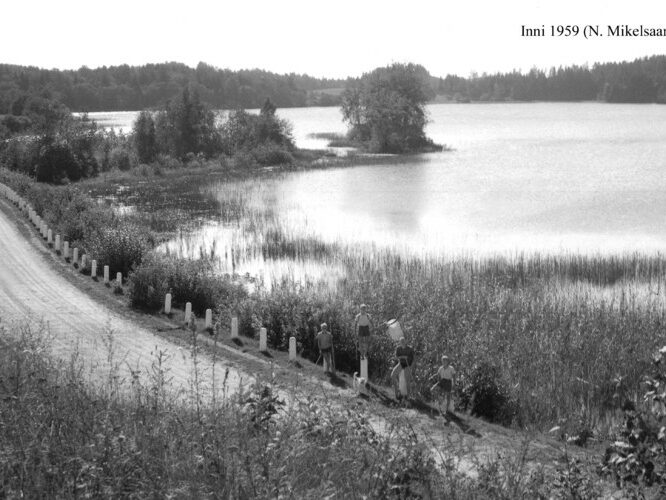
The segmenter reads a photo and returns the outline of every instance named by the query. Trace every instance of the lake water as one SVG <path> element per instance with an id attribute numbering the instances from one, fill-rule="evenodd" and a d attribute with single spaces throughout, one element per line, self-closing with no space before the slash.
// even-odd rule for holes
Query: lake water
<path id="1" fill-rule="evenodd" d="M 524 104 L 441 104 L 428 106 L 431 121 L 427 134 L 437 142 L 451 146 L 452 151 L 406 157 L 403 163 L 390 163 L 292 173 L 265 180 L 192 187 L 221 198 L 242 193 L 250 201 L 270 208 L 277 214 L 276 223 L 291 234 L 314 236 L 325 241 L 364 242 L 429 252 L 513 253 L 522 251 L 616 253 L 630 251 L 660 251 L 666 248 L 666 106 L 589 103 L 532 103 Z M 338 108 L 278 109 L 279 115 L 292 121 L 298 146 L 321 147 L 326 143 L 306 137 L 312 132 L 345 132 Z M 229 232 L 213 217 L 209 224 L 189 236 L 191 248 L 208 247 L 213 240 L 222 248 Z M 104 125 L 129 126 L 133 117 L 129 114 L 90 114 Z M 174 243 L 173 250 L 184 245 Z"/>

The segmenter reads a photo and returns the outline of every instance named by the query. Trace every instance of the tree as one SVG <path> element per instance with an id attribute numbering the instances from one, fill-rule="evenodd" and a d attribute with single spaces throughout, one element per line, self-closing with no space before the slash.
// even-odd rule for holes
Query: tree
<path id="1" fill-rule="evenodd" d="M 426 103 L 434 94 L 429 84 L 430 76 L 422 66 L 411 64 L 395 64 L 390 66 L 376 69 L 351 83 L 343 93 L 342 100 L 342 112 L 344 120 L 350 124 L 349 138 L 365 143 L 372 152 L 405 153 L 437 149 L 441 149 L 425 136 L 424 130 L 427 120 Z"/>
<path id="2" fill-rule="evenodd" d="M 138 158 L 140 163 L 151 163 L 155 158 L 157 150 L 155 123 L 150 112 L 146 111 L 142 111 L 138 116 L 133 126 L 133 136 Z"/>
<path id="3" fill-rule="evenodd" d="M 258 148 L 267 146 L 281 149 L 287 152 L 291 152 L 295 149 L 291 129 L 291 124 L 287 121 L 276 116 L 276 106 L 267 98 L 258 115 L 248 113 L 241 109 L 230 113 L 227 120 L 221 128 L 224 151 L 230 155 L 240 151 L 248 151 Z"/>
<path id="4" fill-rule="evenodd" d="M 166 109 L 157 113 L 156 126 L 156 133 L 157 141 L 163 151 L 183 159 L 187 153 L 201 153 L 209 157 L 219 151 L 219 135 L 215 126 L 215 114 L 202 103 L 197 92 L 190 92 L 189 88 L 185 87 L 178 99 L 167 103 Z"/>

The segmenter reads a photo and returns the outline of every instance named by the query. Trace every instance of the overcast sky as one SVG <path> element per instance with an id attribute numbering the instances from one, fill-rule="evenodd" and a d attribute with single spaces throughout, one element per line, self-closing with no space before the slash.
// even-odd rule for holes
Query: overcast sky
<path id="1" fill-rule="evenodd" d="M 314 76 L 340 77 L 354 76 L 392 62 L 414 62 L 422 64 L 434 75 L 482 73 L 623 60 L 657 54 L 666 54 L 666 37 L 658 38 L 529 38 L 521 37 L 521 25 L 536 27 L 564 24 L 599 25 L 605 34 L 607 25 L 628 24 L 666 28 L 666 3 L 658 0 L 385 0 L 381 1 L 351 0 L 249 0 L 241 1 L 209 0 L 118 0 L 107 2 L 92 0 L 6 0 L 0 8 L 0 62 L 51 68 L 71 68 L 178 61 L 194 67 L 201 60 L 216 67 L 234 69 L 259 68 L 280 73 L 307 73 Z"/>

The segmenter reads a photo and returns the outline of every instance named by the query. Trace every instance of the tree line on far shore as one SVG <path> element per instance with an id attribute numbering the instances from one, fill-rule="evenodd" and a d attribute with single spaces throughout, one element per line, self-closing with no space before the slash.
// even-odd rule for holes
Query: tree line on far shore
<path id="1" fill-rule="evenodd" d="M 81 112 L 156 109 L 169 100 L 176 98 L 185 86 L 192 88 L 208 106 L 214 109 L 260 108 L 267 96 L 279 107 L 338 106 L 342 104 L 342 91 L 353 79 L 328 79 L 296 74 L 281 75 L 257 69 L 236 71 L 216 68 L 202 62 L 193 69 L 181 63 L 170 62 L 138 66 L 121 65 L 91 69 L 84 67 L 74 70 L 46 69 L 0 63 L 0 115 L 23 116 L 32 96 L 55 100 L 72 110 Z M 437 96 L 458 102 L 477 101 L 573 101 L 599 100 L 605 102 L 666 103 L 666 56 L 660 55 L 637 59 L 633 61 L 553 68 L 546 70 L 535 68 L 526 73 L 519 72 L 473 75 L 462 77 L 450 74 L 443 77 L 428 76 L 429 98 Z"/>
<path id="2" fill-rule="evenodd" d="M 458 102 L 481 101 L 501 102 L 506 101 L 553 101 L 557 102 L 578 101 L 595 101 L 621 103 L 666 103 L 666 56 L 661 55 L 637 59 L 630 62 L 617 62 L 598 64 L 591 66 L 572 66 L 553 68 L 547 71 L 535 68 L 525 74 L 517 71 L 509 73 L 485 74 L 474 74 L 467 78 L 450 75 L 438 79 L 436 86 L 436 93 Z"/>
<path id="3" fill-rule="evenodd" d="M 235 71 L 217 68 L 201 62 L 194 69 L 177 61 L 139 66 L 121 65 L 91 69 L 85 66 L 75 70 L 46 69 L 6 64 L 0 64 L 0 114 L 21 115 L 26 102 L 33 94 L 56 100 L 73 111 L 82 112 L 154 109 L 163 106 L 164 102 L 177 98 L 185 86 L 192 88 L 208 106 L 214 109 L 260 108 L 267 96 L 279 107 L 296 107 L 339 104 L 338 89 L 344 87 L 345 80 L 318 78 L 293 73 L 282 75 L 257 69 Z"/>

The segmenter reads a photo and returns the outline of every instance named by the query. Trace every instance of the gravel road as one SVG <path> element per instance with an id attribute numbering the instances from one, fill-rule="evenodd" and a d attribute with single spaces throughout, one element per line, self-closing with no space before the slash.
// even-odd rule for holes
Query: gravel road
<path id="1" fill-rule="evenodd" d="M 51 352 L 57 358 L 68 363 L 75 354 L 89 377 L 103 382 L 111 372 L 125 378 L 134 374 L 144 378 L 149 376 L 159 353 L 163 353 L 163 368 L 167 371 L 174 389 L 185 394 L 192 385 L 195 364 L 190 351 L 177 346 L 116 313 L 90 297 L 58 273 L 46 259 L 50 257 L 46 249 L 27 240 L 7 213 L 0 209 L 0 323 L 13 324 L 37 330 L 40 324 L 44 326 L 50 339 Z M 226 390 L 237 390 L 239 386 L 251 383 L 253 379 L 222 358 L 216 362 L 201 353 L 196 362 L 200 379 L 208 390 L 215 385 L 221 390 L 221 382 L 226 375 Z"/>

